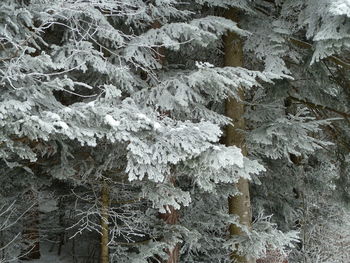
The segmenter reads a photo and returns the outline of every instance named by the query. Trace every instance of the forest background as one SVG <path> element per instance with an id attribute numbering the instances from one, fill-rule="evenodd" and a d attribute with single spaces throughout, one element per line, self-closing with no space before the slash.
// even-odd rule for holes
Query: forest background
<path id="1" fill-rule="evenodd" d="M 349 171 L 350 115 L 350 0 L 344 0 L 116 0 L 1 0 L 0 8 L 0 262 L 84 262 L 153 263 L 197 262 L 282 263 L 292 262 L 315 263 L 344 263 L 350 259 Z"/>

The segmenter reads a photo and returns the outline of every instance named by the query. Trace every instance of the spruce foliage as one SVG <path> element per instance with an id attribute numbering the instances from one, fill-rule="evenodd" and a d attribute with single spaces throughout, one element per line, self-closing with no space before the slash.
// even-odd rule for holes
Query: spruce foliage
<path id="1" fill-rule="evenodd" d="M 144 0 L 3 0 L 0 4 L 0 163 L 1 176 L 0 247 L 4 252 L 0 261 L 8 262 L 13 257 L 21 257 L 26 221 L 29 215 L 40 214 L 39 228 L 42 240 L 59 240 L 55 250 L 73 245 L 73 250 L 87 251 L 89 246 L 97 247 L 105 218 L 100 207 L 108 210 L 109 262 L 166 262 L 173 249 L 179 248 L 178 262 L 231 262 L 229 254 L 234 250 L 240 255 L 262 260 L 274 251 L 284 260 L 289 256 L 290 262 L 331 262 L 340 262 L 348 255 L 339 249 L 338 235 L 348 222 L 348 193 L 349 91 L 349 28 L 350 6 L 347 0 L 270 1 L 264 0 L 216 1 Z M 225 147 L 220 140 L 224 135 L 224 127 L 232 123 L 223 110 L 225 100 L 230 97 L 240 100 L 242 90 L 245 94 L 245 113 L 247 156 L 236 146 Z M 234 186 L 240 178 L 248 179 L 252 185 L 254 223 L 251 230 L 240 224 L 237 216 L 228 214 L 227 197 L 240 194 Z M 222 38 L 229 32 L 235 32 L 244 42 L 244 67 L 223 67 Z M 239 24 L 223 17 L 226 10 L 234 7 L 241 18 Z M 246 235 L 228 237 L 229 224 L 239 226 Z M 108 188 L 108 208 L 101 203 L 100 193 Z M 161 217 L 166 214 L 177 216 L 174 224 L 168 224 Z M 33 200 L 19 201 L 29 192 L 33 192 Z M 347 232 L 341 235 L 342 245 L 349 239 Z M 74 251 L 74 259 L 86 256 Z M 97 259 L 97 250 L 87 256 Z M 72 237 L 65 244 L 63 237 Z M 326 249 L 325 235 L 330 246 Z M 329 232 L 322 232 L 321 225 Z"/>

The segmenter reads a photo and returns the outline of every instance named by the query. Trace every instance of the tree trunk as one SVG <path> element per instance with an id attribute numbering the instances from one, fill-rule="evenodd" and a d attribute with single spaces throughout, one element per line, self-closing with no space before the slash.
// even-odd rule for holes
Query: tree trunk
<path id="1" fill-rule="evenodd" d="M 28 204 L 34 204 L 32 208 L 25 214 L 23 219 L 22 242 L 22 247 L 20 259 L 23 260 L 30 260 L 39 259 L 41 256 L 40 252 L 39 227 L 39 208 L 37 192 L 33 188 L 27 192 L 24 196 Z"/>
<path id="2" fill-rule="evenodd" d="M 101 190 L 101 232 L 100 253 L 100 263 L 109 263 L 109 250 L 108 246 L 109 240 L 109 227 L 108 223 L 109 217 L 109 192 L 108 187 L 104 182 L 104 184 Z"/>
<path id="3" fill-rule="evenodd" d="M 169 208 L 170 212 L 160 214 L 160 218 L 161 218 L 168 224 L 176 224 L 178 221 L 178 217 L 179 215 L 177 210 L 175 210 L 171 205 Z M 167 263 L 177 263 L 179 259 L 180 246 L 178 243 L 176 246 L 171 249 L 166 251 L 169 256 L 169 258 L 165 261 L 162 262 Z"/>
<path id="4" fill-rule="evenodd" d="M 177 210 L 172 206 L 170 206 L 169 209 L 171 211 L 164 213 L 160 213 L 160 218 L 164 220 L 167 224 L 171 224 L 172 225 L 177 224 L 179 216 L 179 214 Z M 174 247 L 166 251 L 169 256 L 169 258 L 165 261 L 162 262 L 166 263 L 175 263 L 179 262 L 180 249 L 180 245 L 178 244 Z M 172 176 L 169 180 L 171 184 L 175 185 L 175 178 L 173 177 Z"/>
<path id="5" fill-rule="evenodd" d="M 226 127 L 226 133 L 225 142 L 226 146 L 232 146 L 234 145 L 241 148 L 243 155 L 247 155 L 247 151 L 244 140 L 245 140 L 245 135 L 239 130 L 245 130 L 245 121 L 243 116 L 244 112 L 244 106 L 242 102 L 231 97 L 226 100 L 225 110 L 226 116 L 230 117 L 234 126 L 230 125 Z M 238 216 L 241 224 L 251 228 L 251 209 L 249 187 L 249 181 L 241 178 L 235 186 L 241 195 L 231 196 L 228 199 L 229 213 L 234 214 Z M 224 48 L 225 56 L 224 58 L 225 66 L 238 67 L 243 66 L 243 56 L 242 41 L 237 34 L 230 32 L 224 38 Z M 232 248 L 231 258 L 233 262 L 242 263 L 252 263 L 256 261 L 252 258 L 248 258 L 238 255 L 235 248 Z M 238 12 L 234 9 L 229 9 L 226 14 L 226 18 L 230 19 L 238 23 Z M 230 225 L 230 236 L 240 235 L 244 235 L 241 229 L 234 225 Z M 244 100 L 244 91 L 240 89 L 239 94 L 241 100 Z"/>

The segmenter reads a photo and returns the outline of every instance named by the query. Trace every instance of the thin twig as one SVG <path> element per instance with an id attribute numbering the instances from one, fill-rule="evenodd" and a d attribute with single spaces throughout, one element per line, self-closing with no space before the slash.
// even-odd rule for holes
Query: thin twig
<path id="1" fill-rule="evenodd" d="M 293 96 L 289 95 L 289 99 L 290 98 L 293 100 L 303 104 L 307 106 L 319 109 L 325 110 L 336 113 L 337 114 L 342 116 L 348 120 L 349 117 L 350 119 L 350 113 L 343 112 L 332 108 L 327 106 L 317 104 L 307 101 L 306 100 L 297 98 Z"/>

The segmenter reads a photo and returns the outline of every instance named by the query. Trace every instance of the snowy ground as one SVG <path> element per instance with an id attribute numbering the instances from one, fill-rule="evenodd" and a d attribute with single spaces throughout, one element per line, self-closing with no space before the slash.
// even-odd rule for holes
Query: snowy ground
<path id="1" fill-rule="evenodd" d="M 32 260 L 29 262 L 42 263 L 74 263 L 73 259 L 70 257 L 69 259 L 67 256 L 63 256 L 59 257 L 53 253 L 49 253 L 47 254 L 43 253 L 40 259 Z M 76 262 L 78 262 L 77 260 Z"/>
<path id="2" fill-rule="evenodd" d="M 51 245 L 49 244 L 41 243 L 40 246 L 41 258 L 39 259 L 28 261 L 28 263 L 30 262 L 37 263 L 77 263 L 81 261 L 76 261 L 74 262 L 73 258 L 70 252 L 69 252 L 66 247 L 62 252 L 60 256 L 58 256 L 57 251 L 57 247 L 55 247 L 53 251 L 50 252 L 50 249 Z"/>
<path id="3" fill-rule="evenodd" d="M 98 262 L 97 257 L 96 245 L 86 243 L 78 238 L 75 243 L 75 248 L 73 252 L 71 239 L 63 247 L 60 256 L 58 256 L 58 247 L 56 246 L 52 249 L 50 243 L 41 242 L 40 246 L 41 258 L 36 260 L 26 261 L 29 263 L 94 263 Z M 73 257 L 73 253 L 75 254 L 75 258 Z M 50 250 L 51 247 L 51 252 Z"/>

